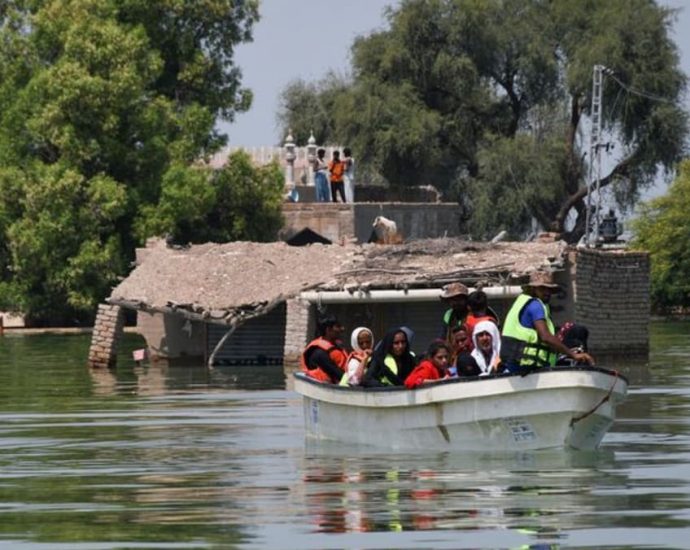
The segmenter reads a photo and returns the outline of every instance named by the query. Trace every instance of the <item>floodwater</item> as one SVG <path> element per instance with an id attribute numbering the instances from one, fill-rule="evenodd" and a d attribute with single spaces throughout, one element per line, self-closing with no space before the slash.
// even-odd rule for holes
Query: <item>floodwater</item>
<path id="1" fill-rule="evenodd" d="M 91 371 L 84 365 L 90 336 L 24 336 L 9 334 L 0 339 L 0 548 L 66 550 L 248 548 L 334 549 L 339 548 L 690 548 L 690 323 L 658 322 L 652 326 L 652 350 L 649 363 L 615 365 L 631 379 L 629 400 L 619 409 L 619 418 L 598 452 L 585 453 L 561 451 L 482 455 L 426 452 L 395 455 L 340 446 L 316 447 L 305 444 L 300 397 L 287 389 L 279 367 L 171 368 L 132 364 L 131 350 L 143 344 L 136 335 L 127 335 L 116 371 Z"/>

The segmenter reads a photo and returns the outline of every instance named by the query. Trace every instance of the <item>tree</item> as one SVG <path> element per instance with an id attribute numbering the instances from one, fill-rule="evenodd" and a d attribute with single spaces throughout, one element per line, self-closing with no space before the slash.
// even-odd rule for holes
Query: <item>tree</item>
<path id="1" fill-rule="evenodd" d="M 246 153 L 239 151 L 232 154 L 223 168 L 215 172 L 202 166 L 190 171 L 183 166 L 177 166 L 168 171 L 163 179 L 161 198 L 157 206 L 144 208 L 137 230 L 142 239 L 151 234 L 167 235 L 176 243 L 226 242 L 237 240 L 265 241 L 274 240 L 283 224 L 282 211 L 284 177 L 279 166 L 275 163 L 256 168 Z"/>
<path id="2" fill-rule="evenodd" d="M 202 2 L 181 2 L 177 0 L 15 0 L 1 3 L 0 14 L 0 238 L 0 307 L 21 310 L 39 323 L 86 319 L 133 256 L 134 247 L 150 234 L 136 230 L 156 227 L 150 220 L 152 212 L 167 211 L 171 189 L 200 203 L 195 208 L 208 208 L 204 201 L 213 196 L 208 175 L 197 166 L 226 141 L 215 128 L 217 118 L 228 120 L 249 107 L 252 95 L 240 85 L 241 72 L 231 63 L 235 44 L 251 39 L 251 29 L 258 16 L 257 1 L 209 0 Z"/>
<path id="3" fill-rule="evenodd" d="M 686 160 L 681 163 L 676 177 L 665 195 L 640 205 L 639 215 L 634 222 L 635 237 L 632 244 L 635 248 L 649 251 L 651 258 L 651 295 L 653 304 L 656 308 L 665 309 L 674 306 L 690 307 L 690 252 L 687 245 L 690 240 L 690 221 L 687 214 L 690 209 L 690 161 Z"/>
<path id="4" fill-rule="evenodd" d="M 313 133 L 317 144 L 331 143 L 334 136 L 333 119 L 336 98 L 348 89 L 349 84 L 346 79 L 331 72 L 323 79 L 315 83 L 308 83 L 301 79 L 290 82 L 281 93 L 277 121 L 281 129 L 281 135 L 286 137 L 291 130 L 296 143 L 305 144 Z"/>
<path id="5" fill-rule="evenodd" d="M 543 227 L 564 233 L 572 242 L 584 233 L 589 155 L 586 134 L 591 105 L 592 69 L 598 63 L 608 68 L 604 91 L 603 121 L 607 138 L 616 145 L 617 158 L 601 179 L 601 188 L 615 186 L 625 206 L 633 204 L 640 191 L 653 182 L 660 167 L 669 171 L 684 154 L 688 119 L 681 102 L 686 83 L 669 30 L 674 12 L 649 0 L 613 0 L 607 3 L 566 0 L 512 2 L 505 0 L 403 0 L 398 8 L 388 11 L 389 28 L 355 40 L 353 47 L 353 84 L 336 97 L 330 125 L 335 140 L 353 144 L 360 161 L 375 164 L 392 185 L 433 183 L 473 212 L 469 227 L 476 237 L 485 237 L 506 226 L 518 237 L 535 218 Z M 499 219 L 495 214 L 497 203 L 512 205 Z"/>

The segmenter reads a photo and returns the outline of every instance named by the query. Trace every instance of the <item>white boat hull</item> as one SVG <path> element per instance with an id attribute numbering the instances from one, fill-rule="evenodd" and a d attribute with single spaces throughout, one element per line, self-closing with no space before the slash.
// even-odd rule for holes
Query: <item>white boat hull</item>
<path id="1" fill-rule="evenodd" d="M 447 450 L 523 450 L 568 447 L 579 449 L 595 449 L 613 422 L 616 407 L 627 395 L 627 380 L 611 371 L 594 368 L 542 369 L 526 376 L 513 375 L 471 379 L 455 379 L 410 390 L 402 388 L 368 389 L 342 387 L 318 382 L 300 373 L 295 374 L 295 390 L 303 396 L 306 437 L 324 440 L 333 440 L 360 445 L 370 445 L 403 450 L 424 449 Z"/>

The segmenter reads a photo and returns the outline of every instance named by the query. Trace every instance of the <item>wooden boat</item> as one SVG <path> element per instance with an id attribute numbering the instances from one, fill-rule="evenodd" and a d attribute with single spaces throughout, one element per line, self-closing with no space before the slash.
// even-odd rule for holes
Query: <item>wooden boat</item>
<path id="1" fill-rule="evenodd" d="M 364 445 L 382 446 L 396 450 L 430 449 L 439 450 L 523 450 L 555 448 L 596 449 L 614 420 L 616 406 L 626 398 L 628 380 L 614 371 L 595 367 L 556 367 L 551 369 L 540 369 L 527 375 L 498 375 L 483 377 L 450 379 L 426 385 L 413 390 L 402 388 L 351 388 L 319 382 L 300 372 L 295 374 L 294 390 L 303 396 L 306 437 Z"/>

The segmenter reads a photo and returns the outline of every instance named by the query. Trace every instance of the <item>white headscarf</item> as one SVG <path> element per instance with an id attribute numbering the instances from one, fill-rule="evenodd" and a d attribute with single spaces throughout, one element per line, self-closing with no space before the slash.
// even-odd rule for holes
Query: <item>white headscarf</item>
<path id="1" fill-rule="evenodd" d="M 485 320 L 476 324 L 472 333 L 472 338 L 474 349 L 471 354 L 475 359 L 483 374 L 489 374 L 491 366 L 500 355 L 501 343 L 500 334 L 495 323 L 491 321 Z M 492 338 L 492 355 L 488 364 L 484 355 L 477 345 L 477 336 L 483 332 L 488 332 Z"/>
<path id="2" fill-rule="evenodd" d="M 354 357 L 351 357 L 348 362 L 347 367 L 347 376 L 345 379 L 349 385 L 358 385 L 361 381 L 362 369 L 360 360 Z M 372 349 L 373 347 L 374 339 L 373 332 L 369 329 L 365 327 L 359 327 L 354 329 L 351 335 L 351 346 L 354 351 L 363 351 L 358 341 L 359 335 L 363 332 L 367 332 L 371 335 L 372 343 Z"/>
<path id="3" fill-rule="evenodd" d="M 373 346 L 373 339 L 374 341 L 373 332 L 369 328 L 363 327 L 359 327 L 354 329 L 351 335 L 351 346 L 354 351 L 362 351 L 360 346 L 358 340 L 359 335 L 363 332 L 368 332 L 371 336 Z"/>

